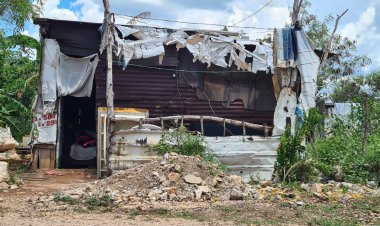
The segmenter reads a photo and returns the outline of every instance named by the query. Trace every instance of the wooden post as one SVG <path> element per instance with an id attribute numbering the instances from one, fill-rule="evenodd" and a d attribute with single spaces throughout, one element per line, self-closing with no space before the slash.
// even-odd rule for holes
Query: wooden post
<path id="1" fill-rule="evenodd" d="M 299 14 L 303 1 L 304 0 L 294 0 L 293 4 L 292 19 L 292 25 L 294 26 L 297 22 L 298 20 L 299 22 Z"/>
<path id="2" fill-rule="evenodd" d="M 246 134 L 245 122 L 243 120 L 242 124 L 243 136 L 247 135 Z"/>
<path id="3" fill-rule="evenodd" d="M 112 62 L 112 48 L 114 40 L 113 39 L 113 14 L 110 13 L 109 8 L 109 0 L 103 0 L 104 10 L 103 34 L 100 48 L 100 52 L 101 54 L 106 47 L 107 63 L 106 86 L 107 108 L 107 152 L 109 152 L 110 148 L 112 132 L 113 128 L 112 123 L 112 119 L 114 116 L 114 105 L 113 100 L 114 102 L 113 95 L 114 97 L 113 89 L 113 85 Z M 107 158 L 107 165 L 108 163 L 108 156 Z"/>
<path id="4" fill-rule="evenodd" d="M 162 116 L 160 117 L 161 125 L 161 129 L 164 130 L 164 121 Z"/>
<path id="5" fill-rule="evenodd" d="M 200 116 L 201 132 L 202 136 L 204 135 L 204 127 L 203 120 L 203 116 Z"/>
<path id="6" fill-rule="evenodd" d="M 225 138 L 226 134 L 226 120 L 224 117 L 223 122 L 223 135 Z"/>
<path id="7" fill-rule="evenodd" d="M 363 158 L 365 155 L 365 150 L 367 145 L 368 139 L 369 130 L 368 121 L 368 111 L 369 113 L 368 104 L 368 95 L 365 95 L 364 102 L 364 126 L 362 146 L 362 152 Z"/>
<path id="8" fill-rule="evenodd" d="M 182 116 L 181 119 L 181 127 L 185 126 L 184 125 L 184 116 Z"/>

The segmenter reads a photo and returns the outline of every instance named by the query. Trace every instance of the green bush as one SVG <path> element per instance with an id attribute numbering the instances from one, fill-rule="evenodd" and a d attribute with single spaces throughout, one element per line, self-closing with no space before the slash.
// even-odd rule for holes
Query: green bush
<path id="1" fill-rule="evenodd" d="M 162 155 L 166 153 L 174 152 L 183 155 L 190 155 L 194 156 L 198 155 L 204 157 L 206 156 L 205 146 L 203 145 L 204 139 L 200 135 L 192 133 L 182 126 L 177 128 L 170 132 L 163 134 L 158 144 L 153 147 L 153 151 L 157 152 L 157 153 Z"/>

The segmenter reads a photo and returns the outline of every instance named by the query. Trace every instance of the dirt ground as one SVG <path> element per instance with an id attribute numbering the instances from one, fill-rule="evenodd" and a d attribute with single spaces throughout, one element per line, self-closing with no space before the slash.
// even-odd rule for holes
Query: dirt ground
<path id="1" fill-rule="evenodd" d="M 211 201 L 205 202 L 173 202 L 133 203 L 127 206 L 121 206 L 89 208 L 74 204 L 59 205 L 53 208 L 47 208 L 34 201 L 42 194 L 51 194 L 60 189 L 95 180 L 95 172 L 87 170 L 61 170 L 49 172 L 54 175 L 46 175 L 42 173 L 27 173 L 21 174 L 25 185 L 13 190 L 7 189 L 0 191 L 0 225 L 114 225 L 380 225 L 380 197 L 366 197 L 352 201 L 342 202 L 321 201 L 306 193 L 301 195 L 302 203 L 295 204 L 294 197 L 283 197 L 275 196 L 266 198 L 262 200 L 215 202 Z"/>

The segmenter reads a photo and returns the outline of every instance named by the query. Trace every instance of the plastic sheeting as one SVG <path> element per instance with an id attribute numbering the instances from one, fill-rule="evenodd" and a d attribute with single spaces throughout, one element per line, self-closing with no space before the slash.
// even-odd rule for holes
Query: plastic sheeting
<path id="1" fill-rule="evenodd" d="M 94 76 L 95 70 L 99 60 L 97 53 L 86 57 L 80 58 L 76 58 L 70 57 L 60 53 L 60 60 L 57 79 L 56 80 L 58 95 L 61 96 L 65 96 L 70 95 L 76 97 L 90 97 L 93 85 Z"/>
<path id="2" fill-rule="evenodd" d="M 117 26 L 117 30 L 123 35 L 121 39 L 116 31 L 115 36 L 115 45 L 114 52 L 119 58 L 123 65 L 124 70 L 131 59 L 138 59 L 158 56 L 161 63 L 165 53 L 163 45 L 176 45 L 177 51 L 182 48 L 187 48 L 193 56 L 193 62 L 199 61 L 207 64 L 208 68 L 213 64 L 224 68 L 231 67 L 234 63 L 239 70 L 254 71 L 252 72 L 263 71 L 268 72 L 273 70 L 273 54 L 270 46 L 262 45 L 250 40 L 243 40 L 216 34 L 205 34 L 199 33 L 189 36 L 186 32 L 179 30 L 172 32 L 168 30 L 150 28 L 147 30 L 140 30 L 121 26 Z M 257 45 L 260 47 L 254 53 L 246 50 L 245 45 Z M 123 39 L 131 35 L 139 40 Z M 246 58 L 253 58 L 253 64 L 246 62 Z M 229 54 L 229 59 L 226 59 Z"/>
<path id="3" fill-rule="evenodd" d="M 57 41 L 53 39 L 44 39 L 43 44 L 43 55 L 40 82 L 41 80 L 41 90 L 44 112 L 45 114 L 52 113 L 55 108 L 55 103 L 57 98 L 56 93 L 57 92 L 56 87 L 56 78 L 58 73 L 59 61 L 59 45 Z"/>

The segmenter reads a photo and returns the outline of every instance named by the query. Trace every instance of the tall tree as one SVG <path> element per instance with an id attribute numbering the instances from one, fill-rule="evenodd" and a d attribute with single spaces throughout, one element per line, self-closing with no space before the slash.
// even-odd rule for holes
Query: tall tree
<path id="1" fill-rule="evenodd" d="M 39 41 L 27 36 L 20 34 L 24 27 L 25 22 L 39 14 L 41 8 L 42 0 L 35 1 L 29 0 L 0 0 L 0 20 L 3 25 L 0 29 L 0 127 L 7 126 L 11 128 L 12 133 L 15 138 L 19 139 L 25 134 L 29 133 L 31 123 L 32 115 L 30 108 L 37 89 L 37 80 L 39 68 L 40 49 L 40 45 Z M 5 30 L 7 26 L 11 30 Z"/>
<path id="2" fill-rule="evenodd" d="M 320 73 L 318 79 L 318 85 L 322 86 L 329 82 L 337 79 L 343 77 L 357 74 L 364 67 L 369 65 L 371 61 L 367 56 L 358 54 L 356 45 L 358 41 L 354 40 L 351 40 L 339 34 L 334 34 L 332 38 L 331 47 L 330 51 L 334 54 L 327 60 Z M 311 4 L 309 0 L 304 0 L 300 12 L 299 18 L 304 29 L 317 48 L 323 50 L 323 49 L 331 39 L 331 27 L 335 19 L 331 14 L 322 20 L 316 15 L 310 13 L 309 11 Z"/>

